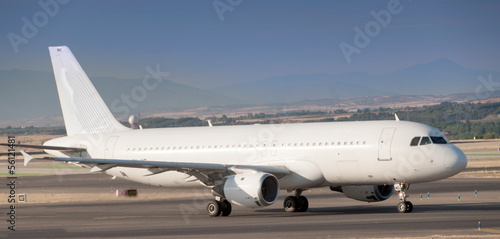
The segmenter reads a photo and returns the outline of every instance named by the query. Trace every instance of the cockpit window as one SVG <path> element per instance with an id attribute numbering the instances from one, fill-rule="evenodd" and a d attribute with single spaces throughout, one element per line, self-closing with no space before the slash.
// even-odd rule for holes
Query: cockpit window
<path id="1" fill-rule="evenodd" d="M 410 146 L 417 146 L 420 140 L 420 137 L 414 137 L 411 141 Z"/>
<path id="2" fill-rule="evenodd" d="M 442 137 L 434 137 L 432 136 L 430 137 L 433 143 L 436 144 L 447 144 L 447 141 Z"/>
<path id="3" fill-rule="evenodd" d="M 422 139 L 420 143 L 420 145 L 424 145 L 431 144 L 431 139 L 428 137 L 422 137 Z"/>

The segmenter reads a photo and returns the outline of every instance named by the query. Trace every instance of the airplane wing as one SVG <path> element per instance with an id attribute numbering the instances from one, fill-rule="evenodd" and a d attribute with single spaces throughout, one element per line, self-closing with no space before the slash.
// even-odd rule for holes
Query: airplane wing
<path id="1" fill-rule="evenodd" d="M 150 173 L 143 176 L 149 176 L 168 171 L 177 171 L 185 173 L 190 176 L 193 176 L 207 185 L 210 186 L 213 181 L 221 178 L 214 178 L 213 174 L 222 173 L 225 175 L 235 174 L 239 171 L 244 170 L 251 170 L 269 173 L 275 175 L 278 179 L 291 173 L 285 166 L 279 165 L 251 165 L 204 163 L 176 162 L 154 161 L 143 159 L 111 159 L 89 158 L 74 158 L 52 157 L 35 158 L 21 150 L 24 157 L 24 165 L 26 166 L 32 159 L 41 159 L 84 164 L 93 166 L 90 172 L 102 172 L 115 167 L 147 168 Z"/>
<path id="2" fill-rule="evenodd" d="M 31 148 L 39 149 L 56 150 L 65 151 L 82 152 L 86 150 L 85 148 L 72 147 L 52 146 L 40 145 L 20 144 L 16 144 L 0 143 L 0 146 L 7 146 L 12 147 L 12 146 L 16 147 Z"/>

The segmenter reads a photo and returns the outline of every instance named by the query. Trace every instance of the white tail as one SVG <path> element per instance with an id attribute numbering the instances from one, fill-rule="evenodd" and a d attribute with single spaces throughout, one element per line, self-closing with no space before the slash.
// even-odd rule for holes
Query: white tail
<path id="1" fill-rule="evenodd" d="M 49 47 L 50 54 L 58 91 L 61 106 L 66 129 L 68 136 L 77 134 L 106 133 L 126 130 L 130 130 L 119 123 L 114 117 L 102 99 L 86 74 L 68 47 L 64 46 L 58 46 L 56 47 Z"/>

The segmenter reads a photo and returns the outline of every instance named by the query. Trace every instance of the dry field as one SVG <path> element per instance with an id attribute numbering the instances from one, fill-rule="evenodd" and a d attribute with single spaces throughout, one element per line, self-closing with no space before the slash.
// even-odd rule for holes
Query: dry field
<path id="1" fill-rule="evenodd" d="M 463 140 L 451 141 L 467 155 L 468 161 L 467 169 L 472 169 L 468 171 L 463 172 L 456 176 L 457 177 L 493 178 L 492 177 L 496 178 L 500 177 L 500 142 L 499 138 L 494 140 Z"/>

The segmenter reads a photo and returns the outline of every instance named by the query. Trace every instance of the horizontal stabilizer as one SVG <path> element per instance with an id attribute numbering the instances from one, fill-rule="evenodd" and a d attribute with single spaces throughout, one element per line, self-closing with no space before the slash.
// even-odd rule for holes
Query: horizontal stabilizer
<path id="1" fill-rule="evenodd" d="M 25 152 L 25 151 L 22 150 L 20 151 L 21 153 L 24 157 L 24 166 L 27 166 L 29 162 L 33 159 L 35 158 L 33 157 Z"/>
<path id="2" fill-rule="evenodd" d="M 38 160 L 53 160 L 53 158 L 47 157 L 34 157 L 30 155 L 23 150 L 20 151 L 20 152 L 24 157 L 24 166 L 27 166 L 31 160 L 35 159 Z"/>
<path id="3" fill-rule="evenodd" d="M 19 144 L 14 144 L 0 143 L 0 146 L 4 146 L 13 147 L 11 146 L 18 147 L 29 148 L 42 149 L 53 150 L 66 151 L 81 152 L 87 150 L 84 148 L 73 147 L 53 146 L 39 145 Z"/>

